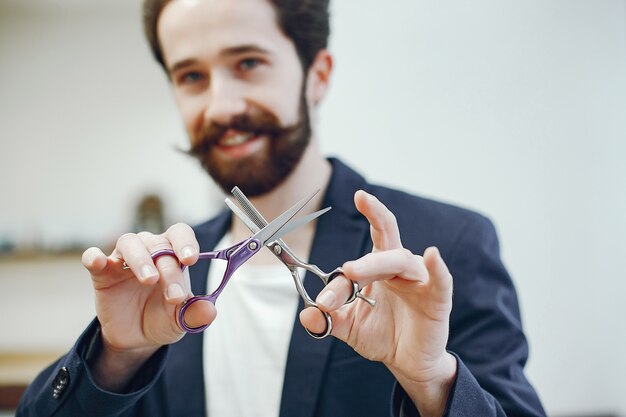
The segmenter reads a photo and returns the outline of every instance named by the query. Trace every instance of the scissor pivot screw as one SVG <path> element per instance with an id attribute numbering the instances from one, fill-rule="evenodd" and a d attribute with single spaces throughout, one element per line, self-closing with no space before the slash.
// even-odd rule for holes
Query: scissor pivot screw
<path id="1" fill-rule="evenodd" d="M 276 255 L 280 255 L 282 252 L 282 248 L 280 246 L 276 245 L 274 248 L 274 252 Z"/>
<path id="2" fill-rule="evenodd" d="M 248 246 L 250 250 L 256 250 L 258 246 L 256 242 L 252 241 L 254 242 L 250 242 Z"/>

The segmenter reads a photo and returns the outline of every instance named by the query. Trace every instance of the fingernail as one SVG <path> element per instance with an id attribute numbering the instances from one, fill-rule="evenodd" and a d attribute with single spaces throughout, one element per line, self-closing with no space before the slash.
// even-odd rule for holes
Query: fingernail
<path id="1" fill-rule="evenodd" d="M 170 299 L 174 299 L 181 298 L 185 295 L 184 294 L 182 287 L 178 284 L 177 283 L 173 283 L 168 286 L 167 291 L 167 298 Z"/>
<path id="2" fill-rule="evenodd" d="M 194 250 L 196 249 L 191 246 L 186 246 L 181 251 L 183 258 L 190 258 L 194 256 L 196 251 Z"/>
<path id="3" fill-rule="evenodd" d="M 158 273 L 155 267 L 152 265 L 146 264 L 148 265 L 144 265 L 141 269 L 141 274 L 140 279 L 142 280 L 146 280 L 152 277 L 157 275 Z"/>
<path id="4" fill-rule="evenodd" d="M 334 304 L 336 300 L 336 295 L 333 291 L 329 290 L 327 290 L 323 292 L 317 297 L 317 303 L 324 306 L 325 307 L 330 308 L 334 307 Z"/>

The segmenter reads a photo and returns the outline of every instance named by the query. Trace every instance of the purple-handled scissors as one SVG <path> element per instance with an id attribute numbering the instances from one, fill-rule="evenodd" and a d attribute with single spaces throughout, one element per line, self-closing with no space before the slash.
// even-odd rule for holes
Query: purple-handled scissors
<path id="1" fill-rule="evenodd" d="M 319 192 L 319 189 L 297 203 L 274 220 L 248 238 L 227 248 L 221 250 L 199 253 L 199 259 L 219 259 L 227 261 L 227 266 L 220 285 L 211 294 L 191 297 L 181 306 L 177 317 L 180 327 L 188 333 L 200 333 L 209 326 L 190 327 L 185 323 L 184 314 L 188 307 L 199 300 L 207 300 L 214 304 L 235 271 L 247 261 L 263 247 L 323 214 L 324 210 L 318 211 L 294 220 L 291 219 Z M 154 261 L 163 255 L 176 256 L 172 249 L 158 250 L 150 255 Z"/>
<path id="2" fill-rule="evenodd" d="M 339 267 L 328 273 L 324 272 L 316 265 L 300 260 L 286 244 L 280 239 L 276 239 L 266 245 L 272 252 L 290 271 L 297 290 L 303 300 L 304 307 L 314 307 L 321 311 L 326 320 L 326 330 L 320 333 L 315 333 L 305 329 L 308 334 L 316 339 L 322 339 L 330 335 L 333 329 L 332 316 L 327 312 L 320 310 L 317 304 L 307 292 L 304 286 L 303 278 L 297 268 L 302 268 L 321 279 L 324 285 L 328 285 L 336 277 L 343 274 L 343 269 Z M 243 211 L 229 199 L 226 197 L 226 204 L 243 222 L 252 232 L 256 232 L 268 224 L 261 214 L 238 187 L 234 187 L 231 192 L 242 207 Z M 375 307 L 376 301 L 362 294 L 358 284 L 352 280 L 352 294 L 343 304 L 349 304 L 358 298 L 364 300 L 371 306 Z M 311 215 L 325 212 L 331 208 L 329 207 Z"/>

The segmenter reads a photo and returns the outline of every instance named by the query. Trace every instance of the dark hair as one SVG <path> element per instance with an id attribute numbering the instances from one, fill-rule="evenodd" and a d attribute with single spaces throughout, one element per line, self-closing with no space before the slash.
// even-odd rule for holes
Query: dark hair
<path id="1" fill-rule="evenodd" d="M 326 49 L 330 30 L 328 5 L 330 0 L 267 0 L 275 7 L 279 28 L 293 41 L 302 65 L 305 71 L 309 68 L 318 52 L 322 49 Z M 157 28 L 158 19 L 164 7 L 173 0 L 144 0 L 143 7 L 143 21 L 144 31 L 155 59 L 165 68 L 165 64 L 158 37 Z"/>

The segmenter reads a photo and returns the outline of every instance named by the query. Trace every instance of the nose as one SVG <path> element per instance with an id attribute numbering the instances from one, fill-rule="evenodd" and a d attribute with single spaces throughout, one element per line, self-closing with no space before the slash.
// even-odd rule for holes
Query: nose
<path id="1" fill-rule="evenodd" d="M 244 113 L 247 109 L 247 104 L 243 94 L 244 92 L 237 82 L 229 80 L 223 77 L 214 77 L 212 78 L 209 100 L 204 115 L 205 120 L 214 123 L 222 125 L 229 125 L 233 118 Z"/>

